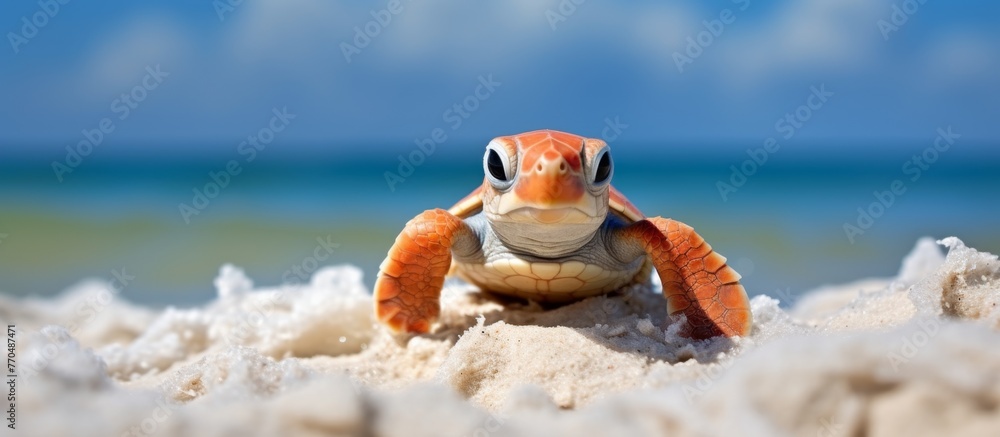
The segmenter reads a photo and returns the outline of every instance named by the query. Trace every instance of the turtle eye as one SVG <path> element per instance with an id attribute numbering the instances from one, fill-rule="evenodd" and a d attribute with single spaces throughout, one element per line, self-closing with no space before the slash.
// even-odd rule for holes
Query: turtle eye
<path id="1" fill-rule="evenodd" d="M 492 176 L 500 181 L 506 181 L 508 180 L 502 159 L 495 149 L 490 149 L 487 153 L 487 157 L 486 162 L 487 166 L 487 170 L 490 174 Z"/>
<path id="2" fill-rule="evenodd" d="M 609 181 L 613 172 L 613 163 L 611 159 L 610 153 L 606 148 L 600 152 L 598 158 L 594 160 L 597 164 L 594 174 L 593 184 L 601 184 Z"/>
<path id="3" fill-rule="evenodd" d="M 513 183 L 514 173 L 512 169 L 515 165 L 512 158 L 508 155 L 508 151 L 499 145 L 490 144 L 487 147 L 483 162 L 486 178 L 496 189 L 506 189 Z"/>

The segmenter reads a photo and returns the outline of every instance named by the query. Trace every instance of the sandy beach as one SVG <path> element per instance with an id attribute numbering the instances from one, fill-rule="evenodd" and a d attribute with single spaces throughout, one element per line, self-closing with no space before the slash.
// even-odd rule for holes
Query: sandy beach
<path id="1" fill-rule="evenodd" d="M 6 38 L 0 80 L 0 324 L 7 332 L 3 436 L 215 437 L 296 436 L 427 437 L 589 436 L 809 437 L 1000 436 L 1000 83 L 1000 3 L 911 0 L 645 1 L 524 0 L 481 2 L 243 0 L 111 2 L 7 1 L 0 6 Z M 448 266 L 462 276 L 443 280 L 438 321 L 433 301 Z M 665 274 L 642 285 L 648 266 Z"/>
<path id="2" fill-rule="evenodd" d="M 524 304 L 498 305 L 457 280 L 446 283 L 441 323 L 431 335 L 394 337 L 373 322 L 370 291 L 359 269 L 347 265 L 318 270 L 309 284 L 256 288 L 248 273 L 232 265 L 223 266 L 215 282 L 218 298 L 204 306 L 156 311 L 124 302 L 107 283 L 87 281 L 50 300 L 1 298 L 0 317 L 17 328 L 17 435 L 154 435 L 158 436 L 247 435 L 509 436 L 516 435 L 806 435 L 811 436 L 996 435 L 1000 429 L 1000 263 L 996 256 L 965 247 L 957 238 L 919 240 L 894 278 L 870 279 L 808 291 L 790 303 L 760 295 L 753 297 L 754 327 L 750 337 L 695 342 L 676 336 L 677 324 L 669 326 L 657 287 L 633 287 L 552 310 Z"/>

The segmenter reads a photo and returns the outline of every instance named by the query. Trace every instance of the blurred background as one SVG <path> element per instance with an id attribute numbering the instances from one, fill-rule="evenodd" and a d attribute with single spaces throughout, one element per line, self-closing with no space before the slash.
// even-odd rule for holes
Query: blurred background
<path id="1" fill-rule="evenodd" d="M 363 267 L 370 287 L 381 258 L 406 220 L 427 208 L 447 207 L 481 183 L 483 147 L 492 137 L 546 127 L 609 140 L 616 160 L 615 184 L 647 214 L 674 217 L 692 225 L 742 273 L 750 294 L 792 295 L 819 285 L 893 274 L 919 236 L 957 236 L 978 249 L 999 253 L 1000 120 L 1000 3 L 984 1 L 851 0 L 618 2 L 517 0 L 498 2 L 239 0 L 66 2 L 43 0 L 2 3 L 0 21 L 8 45 L 0 49 L 0 291 L 14 295 L 55 295 L 85 277 L 113 278 L 113 269 L 134 277 L 121 297 L 152 306 L 197 304 L 213 297 L 212 280 L 224 262 L 239 264 L 260 285 L 277 285 L 324 264 L 349 263 Z M 897 179 L 904 190 L 873 207 Z M 960 137 L 934 141 L 949 129 Z M 859 207 L 873 216 L 859 221 Z"/>

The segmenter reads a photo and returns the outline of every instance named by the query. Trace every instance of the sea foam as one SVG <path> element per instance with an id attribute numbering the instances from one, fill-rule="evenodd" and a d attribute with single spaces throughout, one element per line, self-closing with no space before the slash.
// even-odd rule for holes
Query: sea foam
<path id="1" fill-rule="evenodd" d="M 51 300 L 0 298 L 0 316 L 19 327 L 18 435 L 376 435 L 397 436 L 630 435 L 977 435 L 1000 436 L 1000 261 L 951 237 L 938 242 L 949 249 L 946 257 L 931 239 L 920 240 L 895 278 L 866 280 L 804 292 L 793 304 L 762 295 L 751 299 L 755 326 L 747 338 L 691 341 L 676 335 L 677 325 L 669 325 L 657 286 L 636 286 L 548 311 L 530 303 L 501 305 L 479 294 L 469 285 L 449 280 L 442 295 L 442 321 L 432 335 L 394 337 L 373 321 L 371 297 L 357 268 L 345 266 L 320 269 L 309 283 L 257 288 L 239 267 L 223 266 L 215 282 L 218 298 L 200 307 L 157 311 L 128 303 L 116 295 L 106 298 L 108 285 L 90 280 Z"/>

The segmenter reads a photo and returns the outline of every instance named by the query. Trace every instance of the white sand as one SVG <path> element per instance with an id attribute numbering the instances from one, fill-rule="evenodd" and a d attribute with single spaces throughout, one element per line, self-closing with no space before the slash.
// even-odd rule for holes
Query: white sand
<path id="1" fill-rule="evenodd" d="M 1000 435 L 1000 263 L 996 256 L 966 248 L 959 240 L 949 237 L 947 260 L 931 240 L 920 241 L 895 279 L 865 281 L 808 292 L 788 310 L 768 296 L 753 297 L 754 329 L 749 338 L 692 343 L 663 328 L 665 317 L 662 298 L 640 286 L 549 311 L 530 306 L 503 307 L 469 292 L 469 286 L 450 281 L 445 290 L 441 329 L 429 336 L 394 338 L 372 323 L 370 296 L 357 268 L 339 267 L 319 271 L 307 285 L 257 289 L 239 268 L 224 266 L 216 282 L 219 298 L 204 307 L 157 312 L 131 305 L 108 293 L 104 283 L 87 282 L 50 301 L 0 299 L 0 318 L 19 327 L 18 435 L 177 435 L 343 435 L 412 436 L 696 435 L 807 436 Z"/>

